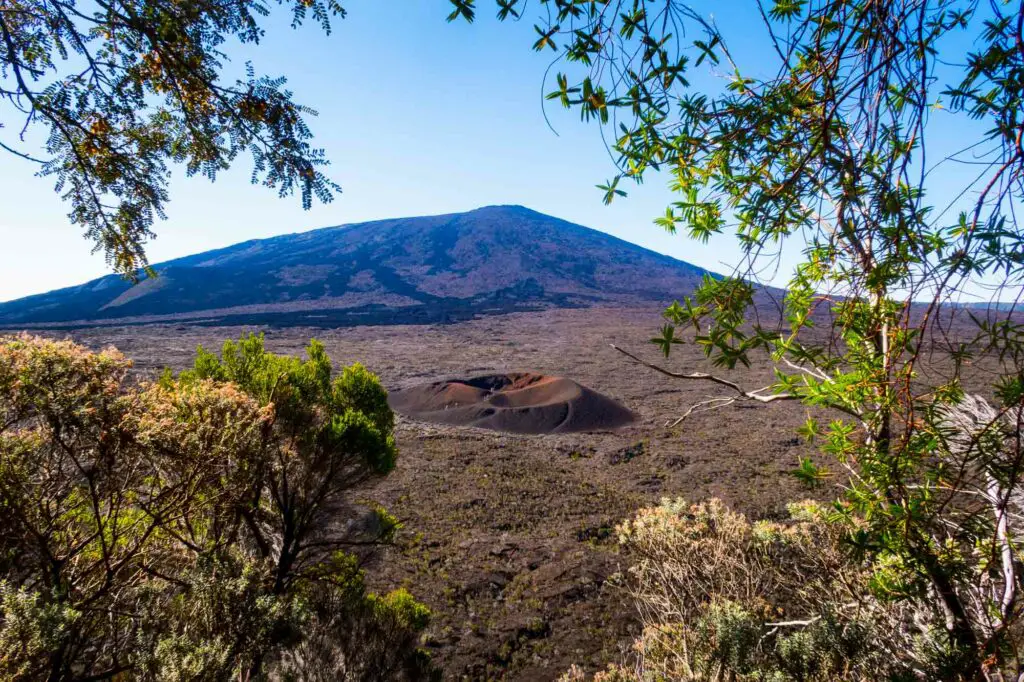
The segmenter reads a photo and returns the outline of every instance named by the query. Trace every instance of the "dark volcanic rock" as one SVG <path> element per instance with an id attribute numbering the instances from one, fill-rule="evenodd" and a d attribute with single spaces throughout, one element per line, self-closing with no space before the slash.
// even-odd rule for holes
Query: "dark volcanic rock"
<path id="1" fill-rule="evenodd" d="M 556 307 L 576 307 L 602 303 L 663 302 L 691 290 L 705 271 L 603 233 L 517 206 L 492 206 L 461 214 L 387 220 L 329 228 L 247 242 L 155 265 L 158 276 L 133 286 L 113 275 L 77 286 L 0 304 L 0 326 L 19 327 L 38 325 L 67 326 L 182 321 L 192 324 L 254 324 L 334 326 L 381 323 L 430 323 L 459 321 L 483 314 Z"/>

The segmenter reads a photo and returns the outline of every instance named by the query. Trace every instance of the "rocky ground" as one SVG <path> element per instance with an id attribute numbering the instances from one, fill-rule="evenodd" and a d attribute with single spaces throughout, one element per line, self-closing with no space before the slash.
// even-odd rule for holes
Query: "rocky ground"
<path id="1" fill-rule="evenodd" d="M 362 494 L 384 505 L 405 522 L 398 544 L 381 552 L 369 570 L 372 585 L 383 590 L 405 585 L 434 612 L 427 645 L 449 679 L 547 680 L 555 678 L 573 662 L 592 668 L 619 659 L 638 625 L 621 579 L 629 560 L 618 553 L 614 536 L 615 523 L 664 496 L 694 499 L 717 495 L 740 510 L 760 516 L 783 515 L 785 503 L 807 494 L 787 472 L 811 450 L 794 435 L 806 412 L 795 404 L 735 405 L 693 416 L 676 428 L 665 426 L 691 404 L 721 394 L 714 385 L 670 378 L 635 364 L 608 346 L 612 343 L 634 350 L 650 361 L 660 361 L 648 340 L 660 324 L 658 310 L 593 308 L 503 315 L 443 326 L 373 326 L 338 329 L 263 329 L 271 351 L 298 354 L 311 335 L 323 341 L 337 365 L 360 361 L 376 372 L 390 389 L 457 376 L 512 371 L 529 371 L 564 376 L 611 396 L 639 414 L 637 422 L 618 431 L 552 435 L 517 435 L 398 419 L 400 458 L 394 473 Z M 226 338 L 238 337 L 250 328 L 156 325 L 61 332 L 95 348 L 113 344 L 134 360 L 141 375 L 188 364 L 197 344 L 215 348 Z M 696 350 L 682 346 L 669 363 L 675 368 L 706 368 Z M 767 366 L 739 374 L 740 382 L 752 388 L 771 383 Z"/>

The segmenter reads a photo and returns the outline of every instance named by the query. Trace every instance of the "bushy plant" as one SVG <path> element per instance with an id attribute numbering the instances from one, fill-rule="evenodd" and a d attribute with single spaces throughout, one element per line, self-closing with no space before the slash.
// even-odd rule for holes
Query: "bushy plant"
<path id="1" fill-rule="evenodd" d="M 219 357 L 200 350 L 194 368 L 177 377 L 166 372 L 159 382 L 136 384 L 128 379 L 129 362 L 114 350 L 94 353 L 72 343 L 24 336 L 0 339 L 0 639 L 0 678 L 14 680 L 137 679 L 141 680 L 322 679 L 321 671 L 294 665 L 294 651 L 317 640 L 322 660 L 344 661 L 330 679 L 374 680 L 414 678 L 428 674 L 429 663 L 415 645 L 430 615 L 405 592 L 381 597 L 366 592 L 358 562 L 365 552 L 394 533 L 398 523 L 381 509 L 360 509 L 347 494 L 354 487 L 393 468 L 396 454 L 386 394 L 374 375 L 355 365 L 332 382 L 332 366 L 321 345 L 311 342 L 306 361 L 267 354 L 259 336 L 228 343 Z"/>
<path id="2" fill-rule="evenodd" d="M 852 560 L 841 544 L 846 530 L 828 518 L 827 508 L 811 501 L 790 505 L 790 519 L 783 522 L 751 521 L 714 499 L 695 504 L 673 499 L 642 511 L 618 527 L 619 541 L 637 561 L 630 570 L 632 593 L 645 629 L 634 645 L 634 662 L 627 679 L 731 680 L 774 680 L 893 679 L 908 674 L 921 663 L 915 656 L 920 629 L 904 627 L 905 612 L 896 606 L 880 602 L 871 594 L 869 569 Z M 626 668 L 617 668 L 615 675 L 627 675 Z"/>

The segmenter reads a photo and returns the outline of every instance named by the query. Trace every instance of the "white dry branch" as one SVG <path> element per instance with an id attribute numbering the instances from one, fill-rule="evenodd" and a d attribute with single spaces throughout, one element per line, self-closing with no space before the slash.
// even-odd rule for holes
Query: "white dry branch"
<path id="1" fill-rule="evenodd" d="M 667 376 L 678 379 L 705 381 L 725 386 L 733 391 L 732 395 L 711 398 L 691 405 L 688 410 L 675 420 L 665 425 L 672 427 L 678 426 L 692 414 L 724 407 L 739 401 L 754 401 L 762 403 L 768 403 L 784 400 L 799 400 L 799 396 L 789 393 L 774 393 L 765 395 L 765 391 L 771 391 L 772 385 L 752 390 L 746 390 L 736 383 L 712 374 L 701 372 L 682 373 L 673 371 L 646 361 L 630 352 L 611 343 L 613 349 L 625 355 L 638 363 Z"/>
<path id="2" fill-rule="evenodd" d="M 943 441 L 943 455 L 952 470 L 960 473 L 949 485 L 954 492 L 983 500 L 992 518 L 993 551 L 998 554 L 993 564 L 999 566 L 999 579 L 990 577 L 974 586 L 977 591 L 971 600 L 981 612 L 977 622 L 991 621 L 989 627 L 995 632 L 1012 618 L 1017 605 L 1021 578 L 1018 574 L 1016 549 L 1024 539 L 1024 495 L 1020 483 L 1021 468 L 1024 463 L 1021 427 L 1024 408 L 997 409 L 980 396 L 965 395 L 958 404 L 940 406 L 937 411 L 938 424 Z M 994 605 L 999 617 L 982 617 L 993 612 L 989 605 Z"/>
<path id="3" fill-rule="evenodd" d="M 640 364 L 662 374 L 676 379 L 704 381 L 720 385 L 730 389 L 730 395 L 714 397 L 692 404 L 680 417 L 665 423 L 666 428 L 678 426 L 692 414 L 717 409 L 741 401 L 752 401 L 765 404 L 781 401 L 803 400 L 803 396 L 790 392 L 766 393 L 774 389 L 771 385 L 751 390 L 747 390 L 737 383 L 713 374 L 702 372 L 677 372 L 649 362 L 614 344 L 610 344 L 611 348 Z M 794 363 L 783 356 L 782 361 L 792 369 L 806 375 L 816 381 L 831 382 L 832 378 L 823 370 L 817 367 Z M 827 401 L 824 406 L 837 410 L 856 419 L 865 430 L 870 430 L 863 414 L 851 405 Z"/>

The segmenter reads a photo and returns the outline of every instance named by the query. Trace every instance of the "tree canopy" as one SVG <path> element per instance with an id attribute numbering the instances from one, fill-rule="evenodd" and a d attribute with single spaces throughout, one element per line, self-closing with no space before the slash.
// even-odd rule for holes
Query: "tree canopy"
<path id="1" fill-rule="evenodd" d="M 307 121 L 316 111 L 295 101 L 283 77 L 260 75 L 248 64 L 244 78 L 228 83 L 223 76 L 229 41 L 257 44 L 264 35 L 261 23 L 275 4 L 291 9 L 293 28 L 310 20 L 329 33 L 332 18 L 345 16 L 337 0 L 280 0 L 276 3 L 255 2 L 115 0 L 81 3 L 74 0 L 13 0 L 0 6 L 0 149 L 38 163 L 40 174 L 55 178 L 57 190 L 70 205 L 69 219 L 82 228 L 116 271 L 133 278 L 147 263 L 144 246 L 153 233 L 154 219 L 165 217 L 171 164 L 183 165 L 188 175 L 201 174 L 213 180 L 244 152 L 253 159 L 252 181 L 277 190 L 283 196 L 298 192 L 306 209 L 316 199 L 327 203 L 340 188 L 322 172 L 327 161 L 322 150 L 312 147 Z M 25 139 L 38 129 L 46 138 L 44 155 Z"/>
<path id="2" fill-rule="evenodd" d="M 919 635 L 934 626 L 941 635 L 930 664 L 942 680 L 1020 675 L 1021 509 L 1017 504 L 1022 458 L 1020 418 L 1024 395 L 1024 329 L 1017 311 L 1024 271 L 1024 243 L 1017 216 L 1024 193 L 1024 4 L 967 0 L 777 0 L 749 5 L 761 17 L 767 56 L 745 63 L 731 48 L 728 32 L 684 2 L 635 0 L 540 0 L 534 49 L 555 54 L 559 64 L 546 97 L 599 125 L 616 162 L 613 177 L 600 186 L 606 203 L 625 196 L 628 185 L 664 173 L 676 197 L 655 223 L 699 240 L 731 231 L 743 253 L 726 277 L 708 277 L 699 289 L 668 307 L 656 342 L 667 358 L 678 343 L 693 343 L 722 371 L 762 361 L 775 365 L 775 383 L 747 388 L 722 376 L 650 366 L 684 380 L 714 381 L 724 394 L 688 408 L 683 416 L 741 401 L 798 401 L 814 409 L 802 431 L 846 474 L 829 522 L 845 524 L 847 549 L 872 566 L 871 598 L 919 606 Z M 777 291 L 762 285 L 778 268 L 785 245 L 801 254 Z M 527 17 L 527 2 L 497 0 L 497 16 L 505 21 Z M 475 0 L 452 0 L 451 19 L 474 19 Z M 812 484 L 830 473 L 808 459 L 796 473 Z M 965 385 L 991 375 L 984 397 L 965 395 Z M 934 192 L 935 178 L 945 174 L 956 189 Z M 995 302 L 988 307 L 967 305 L 981 294 Z M 699 69 L 714 85 L 694 87 Z"/>

